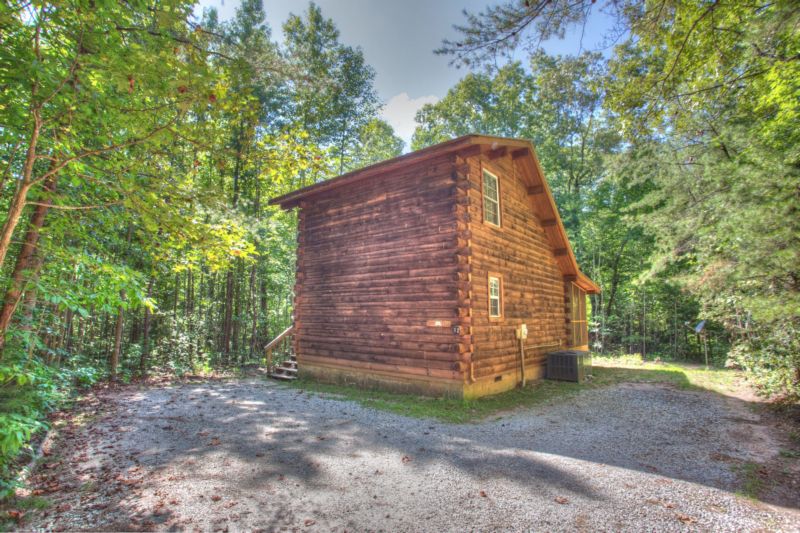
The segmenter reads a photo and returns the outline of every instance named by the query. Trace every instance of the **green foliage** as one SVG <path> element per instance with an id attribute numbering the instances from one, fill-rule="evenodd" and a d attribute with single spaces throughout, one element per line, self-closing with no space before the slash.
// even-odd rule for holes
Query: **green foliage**
<path id="1" fill-rule="evenodd" d="M 592 239 L 577 239 L 579 260 L 593 262 L 591 273 L 601 280 L 614 310 L 601 317 L 599 332 L 621 337 L 621 320 L 628 316 L 624 336 L 632 340 L 637 329 L 644 345 L 649 319 L 645 311 L 648 294 L 670 292 L 678 285 L 698 303 L 697 315 L 725 328 L 719 345 L 733 345 L 728 363 L 743 365 L 766 393 L 800 399 L 800 371 L 796 346 L 786 340 L 796 334 L 800 320 L 800 274 L 800 219 L 797 215 L 797 187 L 800 165 L 800 138 L 796 124 L 800 111 L 800 39 L 797 29 L 800 13 L 796 2 L 782 1 L 762 5 L 744 2 L 667 1 L 663 2 L 607 2 L 602 9 L 617 22 L 606 38 L 619 42 L 597 90 L 603 110 L 590 116 L 603 120 L 625 141 L 617 145 L 618 154 L 604 156 L 609 181 L 632 194 L 617 208 L 612 190 L 594 189 L 592 196 L 608 204 L 586 218 Z M 545 39 L 562 36 L 565 29 L 583 24 L 598 12 L 592 0 L 568 3 L 507 2 L 467 16 L 459 41 L 446 42 L 440 52 L 453 54 L 456 62 L 491 64 L 500 56 L 524 45 L 535 51 Z M 616 299 L 627 292 L 640 294 L 641 324 L 635 324 Z M 616 248 L 641 259 L 638 267 L 627 265 L 623 255 L 604 259 L 602 251 Z M 569 100 L 580 103 L 582 93 L 592 96 L 593 79 L 576 80 L 578 90 Z M 545 169 L 551 164 L 558 172 L 568 168 L 568 160 L 549 159 L 542 150 Z M 560 110 L 573 108 L 555 95 L 547 100 Z M 587 205 L 586 198 L 571 206 L 566 208 L 572 216 Z M 692 310 L 680 317 L 676 301 L 673 324 L 679 324 Z M 619 215 L 624 226 L 602 227 Z M 589 158 L 588 168 L 598 168 L 599 160 Z M 575 223 L 566 215 L 567 227 L 574 232 Z M 564 145 L 553 126 L 555 143 Z M 651 310 L 666 302 L 657 297 Z M 567 110 L 562 116 L 577 116 Z M 566 95 L 570 86 L 561 85 Z"/>
<path id="2" fill-rule="evenodd" d="M 391 126 L 383 120 L 375 118 L 364 124 L 359 133 L 359 148 L 354 155 L 351 166 L 355 168 L 363 167 L 399 156 L 403 153 L 404 141 L 395 134 Z"/>
<path id="3" fill-rule="evenodd" d="M 324 17 L 320 8 L 312 2 L 303 16 L 291 15 L 283 26 L 286 52 L 290 65 L 300 74 L 292 87 L 289 103 L 293 124 L 310 134 L 311 142 L 330 149 L 338 164 L 331 171 L 341 173 L 361 163 L 358 158 L 362 136 L 379 109 L 377 94 L 374 88 L 375 70 L 366 64 L 362 50 L 343 45 L 339 41 L 339 32 L 332 20 Z M 390 143 L 394 140 L 390 137 L 386 140 Z"/>
<path id="4" fill-rule="evenodd" d="M 0 285 L 7 296 L 0 305 L 4 322 L 0 330 L 0 477 L 9 480 L 16 455 L 43 426 L 46 413 L 65 399 L 71 389 L 109 378 L 129 382 L 157 369 L 181 375 L 257 360 L 264 345 L 291 322 L 297 216 L 268 205 L 269 198 L 329 177 L 342 170 L 400 154 L 403 142 L 379 119 L 373 73 L 360 50 L 340 44 L 336 26 L 313 4 L 303 16 L 288 19 L 285 43 L 273 42 L 261 1 L 244 0 L 232 20 L 221 23 L 213 10 L 196 19 L 193 1 L 168 0 L 151 5 L 68 0 L 44 3 L 7 2 L 0 8 L 3 42 L 0 52 L 0 118 Z"/>
<path id="5" fill-rule="evenodd" d="M 650 162 L 626 151 L 612 119 L 603 111 L 605 70 L 598 54 L 585 54 L 579 57 L 551 57 L 538 53 L 531 57 L 529 73 L 518 63 L 510 63 L 492 72 L 466 75 L 439 103 L 424 106 L 417 115 L 419 126 L 414 134 L 413 147 L 418 148 L 464 134 L 475 133 L 526 138 L 534 143 L 578 260 L 586 272 L 604 288 L 603 294 L 592 298 L 592 328 L 595 350 L 602 353 L 622 350 L 671 355 L 675 358 L 698 357 L 691 340 L 684 333 L 684 321 L 697 322 L 698 305 L 664 278 L 645 282 L 643 275 L 651 268 L 650 257 L 654 250 L 654 236 L 638 219 L 643 209 L 636 206 L 654 186 L 639 177 Z"/>
<path id="6" fill-rule="evenodd" d="M 20 452 L 29 442 L 33 435 L 47 427 L 43 419 L 48 412 L 58 406 L 66 397 L 72 377 L 71 371 L 55 369 L 36 360 L 32 360 L 0 364 L 0 498 L 5 497 L 14 487 L 11 477 L 14 473 L 14 466 Z"/>

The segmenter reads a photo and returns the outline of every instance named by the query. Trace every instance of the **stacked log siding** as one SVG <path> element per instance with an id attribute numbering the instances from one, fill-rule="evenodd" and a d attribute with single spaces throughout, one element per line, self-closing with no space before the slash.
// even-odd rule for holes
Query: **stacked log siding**
<path id="1" fill-rule="evenodd" d="M 600 291 L 579 269 L 532 146 L 526 141 L 478 136 L 466 136 L 359 170 L 288 194 L 272 201 L 288 209 L 299 207 L 294 339 L 299 373 L 323 380 L 355 382 L 427 393 L 474 397 L 510 389 L 522 379 L 519 343 L 514 333 L 521 324 L 527 324 L 525 375 L 530 379 L 541 377 L 546 352 L 568 347 L 571 339 L 584 337 L 571 335 L 569 289 L 573 283 L 591 294 Z M 500 227 L 483 221 L 483 169 L 498 177 Z M 489 275 L 501 278 L 502 316 L 489 317 Z"/>
<path id="2" fill-rule="evenodd" d="M 541 347 L 526 350 L 526 366 L 529 370 L 544 363 L 544 352 L 554 350 L 566 343 L 563 276 L 541 222 L 533 211 L 527 189 L 510 155 L 491 160 L 485 154 L 469 158 L 470 194 L 469 211 L 471 220 L 472 248 L 472 298 L 474 346 L 472 358 L 475 378 L 479 379 L 519 369 L 519 345 L 515 335 L 516 328 L 522 323 L 527 324 L 529 335 L 525 345 Z M 497 227 L 483 221 L 482 172 L 484 168 L 499 178 L 501 226 Z M 502 275 L 503 284 L 503 318 L 490 321 L 488 305 L 488 277 L 490 272 Z"/>
<path id="3" fill-rule="evenodd" d="M 456 275 L 456 226 L 454 214 L 454 180 L 451 174 L 452 157 L 446 157 L 384 175 L 318 198 L 310 198 L 302 203 L 295 307 L 296 351 L 300 368 L 305 363 L 324 366 L 359 368 L 389 373 L 398 377 L 424 377 L 458 381 L 462 380 L 461 339 L 446 324 L 458 321 Z"/>

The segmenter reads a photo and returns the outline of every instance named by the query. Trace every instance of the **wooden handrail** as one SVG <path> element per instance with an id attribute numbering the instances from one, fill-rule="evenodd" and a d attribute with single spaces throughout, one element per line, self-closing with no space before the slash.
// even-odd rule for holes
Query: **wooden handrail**
<path id="1" fill-rule="evenodd" d="M 289 334 L 293 331 L 294 325 L 291 325 L 285 330 L 281 333 L 275 338 L 267 344 L 265 348 L 265 352 L 270 351 L 282 340 Z"/>
<path id="2" fill-rule="evenodd" d="M 293 332 L 294 326 L 295 325 L 291 325 L 266 345 L 265 350 L 265 354 L 267 361 L 267 367 L 271 372 L 273 357 L 273 352 L 275 348 L 282 345 L 284 340 Z"/>

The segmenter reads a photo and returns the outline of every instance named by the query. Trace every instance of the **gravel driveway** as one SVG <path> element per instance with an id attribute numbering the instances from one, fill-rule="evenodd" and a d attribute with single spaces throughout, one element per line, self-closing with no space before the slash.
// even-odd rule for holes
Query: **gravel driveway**
<path id="1" fill-rule="evenodd" d="M 458 425 L 409 418 L 369 409 L 328 396 L 311 395 L 273 383 L 237 381 L 181 385 L 174 387 L 124 391 L 108 395 L 97 418 L 54 447 L 33 482 L 54 504 L 29 527 L 80 529 L 395 531 L 716 530 L 800 530 L 796 513 L 735 496 L 737 473 L 744 461 L 760 461 L 777 451 L 756 413 L 710 393 L 682 391 L 659 385 L 627 385 L 591 390 L 557 404 L 527 409 L 479 423 Z"/>

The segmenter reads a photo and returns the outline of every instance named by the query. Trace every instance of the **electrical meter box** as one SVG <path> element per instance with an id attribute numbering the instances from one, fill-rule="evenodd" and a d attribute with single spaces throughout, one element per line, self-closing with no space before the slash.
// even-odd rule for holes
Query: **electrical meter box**
<path id="1" fill-rule="evenodd" d="M 528 331 L 527 326 L 526 324 L 522 324 L 517 328 L 516 333 L 516 338 L 522 340 L 527 339 L 528 335 Z"/>

